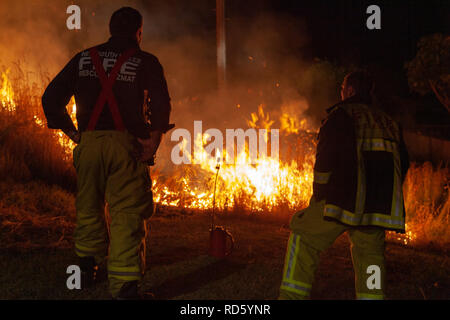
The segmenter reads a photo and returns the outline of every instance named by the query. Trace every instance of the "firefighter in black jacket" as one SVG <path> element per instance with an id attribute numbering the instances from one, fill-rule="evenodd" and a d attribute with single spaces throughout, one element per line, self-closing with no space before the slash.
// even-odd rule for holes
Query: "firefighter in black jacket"
<path id="1" fill-rule="evenodd" d="M 292 231 L 289 239 L 279 299 L 304 299 L 309 297 L 320 252 L 331 246 L 337 237 L 345 231 L 349 233 L 355 275 L 356 295 L 358 299 L 384 299 L 385 279 L 384 252 L 385 229 L 405 232 L 405 214 L 402 189 L 402 184 L 409 166 L 408 156 L 399 125 L 383 112 L 371 104 L 372 81 L 365 71 L 357 71 L 346 76 L 342 85 L 341 96 L 343 101 L 328 109 L 328 117 L 323 123 L 319 133 L 314 173 L 313 194 L 308 208 L 293 215 L 290 226 Z"/>
<path id="2" fill-rule="evenodd" d="M 99 263 L 108 255 L 107 268 L 111 295 L 115 298 L 138 298 L 138 283 L 144 273 L 145 251 L 145 221 L 153 212 L 153 200 L 147 162 L 152 160 L 160 143 L 162 135 L 169 129 L 170 99 L 162 67 L 156 57 L 140 49 L 143 22 L 141 14 L 133 8 L 125 7 L 115 11 L 110 20 L 111 37 L 108 42 L 78 53 L 50 83 L 41 99 L 49 128 L 60 129 L 77 144 L 73 152 L 73 161 L 77 172 L 76 227 L 74 236 L 76 253 L 80 258 L 83 279 L 83 283 L 88 284 L 94 280 Z M 77 107 L 78 131 L 66 111 L 66 105 L 74 94 Z M 104 203 L 108 203 L 111 218 L 108 254 L 108 234 L 104 219 Z M 150 99 L 150 113 L 145 115 L 143 110 L 146 91 Z M 147 115 L 151 124 L 146 121 Z"/>

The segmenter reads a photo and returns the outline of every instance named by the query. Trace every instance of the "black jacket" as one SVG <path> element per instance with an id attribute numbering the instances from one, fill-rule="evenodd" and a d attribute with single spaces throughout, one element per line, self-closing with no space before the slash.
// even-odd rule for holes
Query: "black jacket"
<path id="1" fill-rule="evenodd" d="M 162 66 L 154 55 L 141 50 L 135 39 L 122 37 L 111 37 L 108 42 L 101 44 L 97 48 L 104 65 L 108 65 L 107 74 L 110 72 L 118 55 L 130 48 L 135 47 L 137 51 L 127 62 L 121 70 L 113 87 L 113 91 L 126 129 L 135 136 L 141 138 L 149 138 L 149 131 L 156 130 L 165 131 L 168 127 L 171 108 L 170 99 Z M 78 128 L 80 132 L 85 131 L 98 97 L 101 91 L 101 84 L 96 74 L 87 49 L 75 55 L 57 76 L 51 81 L 42 98 L 42 104 L 49 128 L 67 130 L 76 129 L 66 110 L 66 106 L 74 94 L 77 108 L 77 115 Z M 96 126 L 96 130 L 115 130 L 114 123 L 106 102 Z M 144 90 L 147 90 L 150 99 L 148 114 L 144 114 Z M 151 126 L 146 120 L 146 118 L 151 121 Z"/>
<path id="2" fill-rule="evenodd" d="M 355 199 L 358 187 L 358 164 L 355 125 L 355 121 L 345 110 L 344 105 L 371 105 L 368 101 L 354 96 L 328 109 L 329 115 L 323 123 L 319 133 L 315 165 L 314 169 L 316 172 L 331 173 L 328 183 L 313 183 L 313 189 L 314 197 L 318 200 L 326 199 L 326 201 L 350 212 L 355 212 Z M 364 159 L 365 174 L 367 186 L 365 204 L 365 212 L 373 212 L 390 213 L 392 200 L 392 173 L 393 167 L 392 157 L 385 152 L 371 152 Z M 401 180 L 403 181 L 409 166 L 408 154 L 400 131 L 400 137 L 398 143 L 398 149 L 401 165 Z"/>

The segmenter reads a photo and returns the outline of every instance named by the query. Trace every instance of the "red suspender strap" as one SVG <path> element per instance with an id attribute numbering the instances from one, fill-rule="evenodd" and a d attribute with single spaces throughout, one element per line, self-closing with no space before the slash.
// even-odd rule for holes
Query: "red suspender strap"
<path id="1" fill-rule="evenodd" d="M 125 127 L 112 89 L 120 69 L 125 62 L 136 52 L 135 48 L 129 49 L 123 53 L 121 55 L 116 62 L 108 77 L 105 72 L 96 47 L 89 50 L 91 59 L 102 86 L 102 90 L 98 98 L 86 130 L 95 130 L 96 125 L 105 104 L 107 101 L 115 126 L 116 130 L 125 131 Z"/>

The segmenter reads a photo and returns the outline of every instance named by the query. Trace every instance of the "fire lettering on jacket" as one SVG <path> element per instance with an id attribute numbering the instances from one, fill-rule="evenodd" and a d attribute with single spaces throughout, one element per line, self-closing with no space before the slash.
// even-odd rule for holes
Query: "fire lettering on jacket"
<path id="1" fill-rule="evenodd" d="M 116 80 L 119 81 L 130 82 L 134 82 L 136 77 L 139 66 L 142 60 L 140 58 L 130 57 L 121 67 L 119 73 Z M 98 77 L 88 52 L 86 51 L 81 54 L 81 57 L 78 64 L 79 70 L 79 77 Z M 108 74 L 114 66 L 117 60 L 118 54 L 114 52 L 109 51 L 105 52 L 99 52 L 99 56 L 103 57 L 103 67 Z"/>

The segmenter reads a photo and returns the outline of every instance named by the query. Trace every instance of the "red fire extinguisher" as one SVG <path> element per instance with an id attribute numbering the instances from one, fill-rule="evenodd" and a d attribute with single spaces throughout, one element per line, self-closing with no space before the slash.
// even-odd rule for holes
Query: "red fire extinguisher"
<path id="1" fill-rule="evenodd" d="M 210 244 L 209 255 L 220 259 L 224 258 L 229 255 L 232 251 L 234 247 L 234 241 L 233 237 L 224 227 L 220 226 L 215 226 L 214 220 L 215 210 L 215 197 L 217 180 L 218 174 L 220 167 L 220 158 L 218 158 L 218 163 L 216 167 L 216 174 L 214 188 L 213 204 L 212 215 L 211 227 L 210 232 Z M 231 244 L 227 246 L 227 240 Z M 216 156 L 218 151 L 216 150 Z"/>
<path id="2" fill-rule="evenodd" d="M 210 244 L 209 255 L 220 259 L 224 258 L 229 255 L 232 251 L 234 247 L 234 240 L 231 234 L 224 228 L 220 226 L 217 226 L 210 230 Z M 227 239 L 230 243 L 230 246 L 227 246 Z"/>

